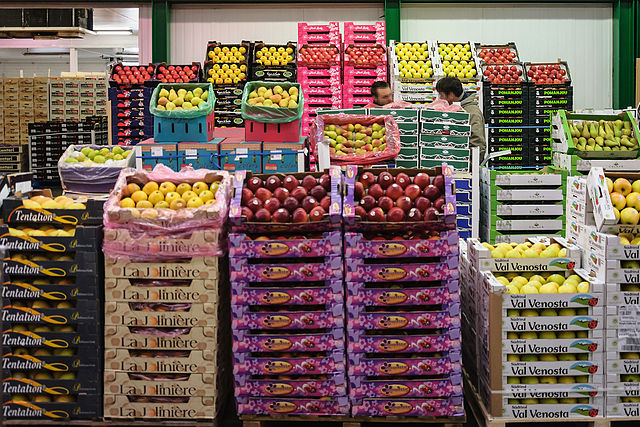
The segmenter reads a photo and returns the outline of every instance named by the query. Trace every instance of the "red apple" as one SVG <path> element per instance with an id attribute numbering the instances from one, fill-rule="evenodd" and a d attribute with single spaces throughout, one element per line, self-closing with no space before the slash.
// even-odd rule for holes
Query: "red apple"
<path id="1" fill-rule="evenodd" d="M 327 191 L 320 185 L 315 185 L 309 192 L 309 194 L 315 198 L 317 200 L 321 200 L 327 195 Z"/>
<path id="2" fill-rule="evenodd" d="M 436 186 L 432 185 L 428 185 L 424 190 L 423 195 L 427 198 L 433 202 L 434 201 L 439 197 L 440 197 L 440 191 Z"/>
<path id="3" fill-rule="evenodd" d="M 278 208 L 273 215 L 273 221 L 277 223 L 286 223 L 290 222 L 290 215 L 288 211 L 284 208 Z"/>
<path id="4" fill-rule="evenodd" d="M 295 176 L 291 175 L 287 175 L 284 180 L 283 182 L 283 186 L 290 192 L 292 192 L 295 188 L 299 186 L 299 182 L 297 178 Z"/>
<path id="5" fill-rule="evenodd" d="M 355 209 L 355 215 L 360 217 L 362 220 L 366 220 L 367 216 L 367 211 L 361 206 L 356 206 Z"/>
<path id="6" fill-rule="evenodd" d="M 271 216 L 270 212 L 266 209 L 264 208 L 260 208 L 255 214 L 255 220 L 258 222 L 268 222 L 271 220 Z"/>
<path id="7" fill-rule="evenodd" d="M 444 190 L 444 176 L 442 175 L 437 175 L 435 176 L 434 176 L 431 182 L 431 184 L 438 188 L 443 194 Z"/>
<path id="8" fill-rule="evenodd" d="M 431 207 L 431 201 L 423 196 L 419 196 L 414 202 L 414 206 L 422 212 L 425 212 L 427 208 Z"/>
<path id="9" fill-rule="evenodd" d="M 373 197 L 377 200 L 383 196 L 384 196 L 384 191 L 380 185 L 378 184 L 373 184 L 368 190 L 367 194 Z"/>
<path id="10" fill-rule="evenodd" d="M 256 197 L 262 201 L 263 203 L 267 200 L 272 197 L 272 195 L 271 191 L 266 188 L 262 187 L 258 188 L 255 192 L 255 197 Z"/>
<path id="11" fill-rule="evenodd" d="M 391 184 L 395 182 L 394 177 L 388 172 L 382 172 L 378 177 L 377 181 L 380 186 L 384 189 L 388 188 Z"/>
<path id="12" fill-rule="evenodd" d="M 253 211 L 248 207 L 247 206 L 243 206 L 241 209 L 241 215 L 245 217 L 247 221 L 251 221 L 253 219 L 254 215 Z"/>
<path id="13" fill-rule="evenodd" d="M 372 222 L 385 222 L 386 220 L 385 214 L 383 210 L 379 207 L 375 207 L 369 211 L 368 216 L 367 214 L 367 219 Z"/>
<path id="14" fill-rule="evenodd" d="M 369 172 L 365 172 L 360 176 L 359 180 L 363 185 L 365 189 L 369 187 L 375 183 L 376 182 L 376 178 L 373 174 Z"/>
<path id="15" fill-rule="evenodd" d="M 435 207 L 431 206 L 424 212 L 424 220 L 427 221 L 433 221 L 437 219 L 438 213 L 437 209 Z"/>
<path id="16" fill-rule="evenodd" d="M 310 175 L 307 175 L 303 178 L 301 186 L 305 188 L 305 190 L 308 192 L 317 185 L 318 185 L 316 178 Z"/>
<path id="17" fill-rule="evenodd" d="M 401 186 L 395 183 L 394 183 L 387 188 L 385 194 L 393 200 L 395 201 L 396 200 L 404 194 L 404 192 Z"/>
<path id="18" fill-rule="evenodd" d="M 444 212 L 445 201 L 444 197 L 440 197 L 434 201 L 433 206 L 436 209 L 441 213 Z"/>
<path id="19" fill-rule="evenodd" d="M 241 197 L 241 201 L 242 205 L 246 206 L 248 201 L 254 196 L 253 192 L 248 188 L 246 188 L 246 187 L 242 189 Z"/>
<path id="20" fill-rule="evenodd" d="M 308 212 L 311 212 L 311 210 L 318 206 L 318 202 L 315 198 L 311 196 L 307 196 L 302 200 L 301 205 L 303 209 Z"/>
<path id="21" fill-rule="evenodd" d="M 283 207 L 287 209 L 289 212 L 293 212 L 295 210 L 300 207 L 298 200 L 295 198 L 290 196 L 285 199 L 283 203 Z"/>
<path id="22" fill-rule="evenodd" d="M 293 212 L 292 218 L 292 222 L 295 223 L 304 223 L 308 222 L 308 215 L 306 211 L 302 208 L 296 208 Z"/>
<path id="23" fill-rule="evenodd" d="M 377 203 L 380 208 L 382 208 L 385 213 L 389 211 L 394 205 L 394 201 L 389 197 L 388 196 L 384 196 L 379 199 Z"/>
<path id="24" fill-rule="evenodd" d="M 314 208 L 313 208 L 309 214 L 310 219 L 312 222 L 316 222 L 321 221 L 324 219 L 325 211 L 322 207 L 318 206 Z"/>
<path id="25" fill-rule="evenodd" d="M 422 189 L 424 189 L 429 185 L 430 181 L 430 176 L 425 173 L 420 172 L 414 177 L 413 182 L 413 183 L 417 185 Z"/>
<path id="26" fill-rule="evenodd" d="M 278 177 L 274 175 L 268 177 L 265 184 L 266 188 L 273 192 L 277 188 L 281 187 L 282 183 L 279 177 Z"/>
<path id="27" fill-rule="evenodd" d="M 263 186 L 263 180 L 258 177 L 251 177 L 248 182 L 247 185 L 248 188 L 255 193 L 257 189 Z"/>
<path id="28" fill-rule="evenodd" d="M 405 213 L 404 212 L 401 208 L 397 207 L 394 207 L 390 209 L 388 213 L 387 218 L 389 222 L 401 222 L 403 221 L 405 217 Z"/>
<path id="29" fill-rule="evenodd" d="M 414 184 L 409 184 L 406 188 L 404 192 L 407 197 L 412 201 L 419 197 L 421 193 L 421 189 L 418 185 Z"/>
<path id="30" fill-rule="evenodd" d="M 279 209 L 281 205 L 280 201 L 277 198 L 273 197 L 265 201 L 263 206 L 272 214 L 277 210 Z"/>
<path id="31" fill-rule="evenodd" d="M 364 187 L 362 183 L 362 182 L 357 181 L 359 182 L 355 182 L 354 191 L 354 200 L 356 200 L 356 201 L 361 199 L 364 193 Z"/>
<path id="32" fill-rule="evenodd" d="M 247 201 L 247 207 L 254 213 L 255 213 L 264 206 L 262 201 L 256 197 L 254 197 Z"/>
<path id="33" fill-rule="evenodd" d="M 282 204 L 286 198 L 289 197 L 289 192 L 286 188 L 282 187 L 278 187 L 280 188 L 276 188 L 273 192 L 273 196 L 277 198 Z"/>
<path id="34" fill-rule="evenodd" d="M 300 203 L 308 194 L 304 187 L 297 187 L 291 191 L 291 196 L 298 200 Z"/>
<path id="35" fill-rule="evenodd" d="M 324 196 L 326 197 L 322 198 L 319 205 L 327 212 L 329 212 L 331 203 L 331 198 L 328 196 Z"/>
<path id="36" fill-rule="evenodd" d="M 330 191 L 331 187 L 331 179 L 329 175 L 328 174 L 324 174 L 318 179 L 318 183 L 327 191 Z"/>
<path id="37" fill-rule="evenodd" d="M 363 197 L 360 201 L 360 206 L 361 206 L 367 211 L 371 210 L 372 208 L 376 206 L 376 199 L 372 196 L 368 194 Z"/>
<path id="38" fill-rule="evenodd" d="M 411 180 L 409 176 L 407 174 L 403 173 L 399 173 L 395 178 L 395 180 L 396 184 L 397 184 L 404 189 L 410 184 L 411 184 Z"/>
<path id="39" fill-rule="evenodd" d="M 396 206 L 400 208 L 405 212 L 407 212 L 411 209 L 412 205 L 412 202 L 410 198 L 406 196 L 400 196 L 396 201 Z"/>
<path id="40" fill-rule="evenodd" d="M 411 208 L 407 214 L 407 218 L 408 220 L 413 222 L 417 221 L 421 221 L 423 216 L 419 209 L 415 208 Z"/>

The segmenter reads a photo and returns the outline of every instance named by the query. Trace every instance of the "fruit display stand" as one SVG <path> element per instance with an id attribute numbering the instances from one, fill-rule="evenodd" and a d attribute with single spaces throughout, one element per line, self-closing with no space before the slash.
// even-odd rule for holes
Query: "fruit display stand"
<path id="1" fill-rule="evenodd" d="M 518 245 L 502 243 L 494 247 L 474 239 L 469 240 L 467 249 L 468 265 L 477 274 L 469 274 L 466 278 L 476 286 L 470 294 L 476 298 L 475 311 L 479 317 L 471 325 L 478 335 L 476 353 L 480 359 L 477 366 L 477 390 L 489 414 L 497 418 L 513 419 L 595 417 L 604 417 L 605 375 L 605 285 L 589 275 L 588 271 L 580 269 L 580 249 L 560 239 L 549 239 L 543 236 Z M 467 314 L 474 312 L 466 307 Z"/>
<path id="2" fill-rule="evenodd" d="M 110 419 L 130 418 L 181 419 L 215 419 L 225 401 L 230 379 L 230 336 L 224 333 L 229 327 L 229 288 L 226 261 L 221 257 L 226 251 L 223 227 L 227 214 L 231 181 L 227 172 L 186 169 L 177 173 L 158 165 L 152 172 L 146 172 L 124 169 L 105 207 L 107 226 L 103 248 L 105 255 L 105 330 L 104 417 Z M 171 381 L 171 387 L 161 387 L 166 381 Z"/>
<path id="3" fill-rule="evenodd" d="M 459 238 L 450 214 L 443 215 L 428 211 L 423 221 L 419 207 L 411 207 L 406 220 L 400 207 L 392 207 L 385 216 L 380 207 L 373 207 L 366 216 L 355 222 L 353 215 L 360 215 L 368 201 L 379 190 L 387 194 L 379 199 L 394 197 L 397 192 L 405 194 L 409 205 L 420 205 L 419 198 L 411 202 L 410 196 L 424 185 L 427 196 L 439 196 L 441 192 L 452 198 L 452 170 L 447 165 L 440 169 L 392 169 L 385 171 L 347 166 L 346 175 L 347 194 L 344 203 L 345 237 L 345 277 L 347 292 L 347 325 L 350 395 L 353 415 L 379 417 L 397 415 L 405 422 L 422 417 L 449 417 L 464 421 L 460 356 L 460 306 L 458 256 Z M 421 377 L 426 370 L 434 377 L 428 379 Z M 447 206 L 455 211 L 455 200 Z"/>
<path id="4" fill-rule="evenodd" d="M 27 418 L 45 420 L 96 419 L 102 415 L 101 401 L 102 397 L 102 324 L 103 277 L 101 243 L 102 235 L 101 216 L 94 215 L 82 225 L 77 225 L 78 218 L 87 215 L 95 207 L 64 196 L 53 199 L 49 190 L 30 193 L 26 198 L 14 197 L 3 200 L 3 224 L 0 229 L 4 251 L 2 295 L 3 299 L 2 317 L 3 323 L 2 359 L 3 373 L 3 422 Z"/>
<path id="5" fill-rule="evenodd" d="M 521 242 L 527 237 L 541 234 L 550 235 L 563 235 L 564 228 L 565 202 L 567 191 L 567 171 L 549 168 L 538 171 L 500 171 L 482 168 L 480 172 L 480 235 L 483 240 L 493 243 L 508 242 Z"/>
<path id="6" fill-rule="evenodd" d="M 231 207 L 230 261 L 231 269 L 235 392 L 238 412 L 242 420 L 252 420 L 260 416 L 315 416 L 349 415 L 346 375 L 342 241 L 340 227 L 342 174 L 339 168 L 332 168 L 326 173 L 314 173 L 255 175 L 237 172 L 235 176 L 235 192 Z"/>
<path id="7" fill-rule="evenodd" d="M 392 40 L 389 44 L 389 66 L 390 82 L 394 95 L 394 99 L 412 103 L 426 103 L 434 101 L 438 96 L 434 93 L 436 78 L 442 75 L 442 70 L 437 55 L 431 54 L 435 49 L 435 42 L 431 41 L 417 42 L 396 42 Z"/>
<path id="8" fill-rule="evenodd" d="M 420 126 L 419 145 L 420 167 L 434 167 L 444 162 L 452 166 L 457 170 L 468 171 L 470 162 L 469 139 L 471 135 L 470 116 L 466 111 L 449 112 L 421 109 L 420 114 Z"/>

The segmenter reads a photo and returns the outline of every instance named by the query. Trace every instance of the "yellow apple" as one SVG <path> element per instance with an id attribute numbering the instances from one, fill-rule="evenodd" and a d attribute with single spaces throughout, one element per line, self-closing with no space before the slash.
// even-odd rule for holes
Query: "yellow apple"
<path id="1" fill-rule="evenodd" d="M 177 210 L 182 209 L 186 207 L 186 201 L 181 198 L 173 200 L 170 204 L 170 208 L 174 210 Z"/>
<path id="2" fill-rule="evenodd" d="M 185 192 L 191 190 L 191 188 L 190 184 L 186 183 L 180 183 L 176 188 L 176 192 L 181 195 Z"/>
<path id="3" fill-rule="evenodd" d="M 154 208 L 159 209 L 168 209 L 170 206 L 168 202 L 164 200 L 161 200 L 154 205 Z"/>
<path id="4" fill-rule="evenodd" d="M 129 196 L 136 192 L 136 191 L 140 191 L 141 189 L 139 185 L 135 183 L 129 183 L 125 188 L 123 191 L 123 195 L 125 196 Z"/>
<path id="5" fill-rule="evenodd" d="M 170 206 L 172 202 L 177 199 L 181 199 L 181 195 L 177 192 L 170 192 L 165 195 L 165 200 Z"/>
<path id="6" fill-rule="evenodd" d="M 153 208 L 153 205 L 150 201 L 146 200 L 140 200 L 140 201 L 136 203 L 136 208 L 144 209 L 145 208 Z"/>
<path id="7" fill-rule="evenodd" d="M 138 190 L 131 195 L 131 199 L 137 204 L 140 201 L 147 200 L 148 196 L 146 192 L 139 190 Z"/>
<path id="8" fill-rule="evenodd" d="M 197 196 L 190 198 L 187 202 L 187 207 L 192 208 L 197 208 L 203 205 L 203 201 L 198 197 Z"/>
<path id="9" fill-rule="evenodd" d="M 205 203 L 210 200 L 214 199 L 214 193 L 207 189 L 198 194 L 201 200 Z"/>
<path id="10" fill-rule="evenodd" d="M 191 199 L 195 197 L 197 197 L 197 195 L 194 191 L 188 190 L 184 192 L 183 192 L 181 196 L 183 200 L 184 200 L 187 202 Z"/>
<path id="11" fill-rule="evenodd" d="M 148 195 L 148 200 L 151 204 L 155 205 L 159 202 L 164 200 L 164 195 L 160 190 L 156 190 L 152 192 Z"/>
<path id="12" fill-rule="evenodd" d="M 176 191 L 176 187 L 174 183 L 167 181 L 160 184 L 159 189 L 165 196 L 169 193 L 171 192 L 175 192 Z"/>
<path id="13" fill-rule="evenodd" d="M 201 182 L 201 181 L 193 184 L 192 191 L 196 193 L 198 195 L 204 191 L 209 189 L 209 187 L 205 182 Z"/>

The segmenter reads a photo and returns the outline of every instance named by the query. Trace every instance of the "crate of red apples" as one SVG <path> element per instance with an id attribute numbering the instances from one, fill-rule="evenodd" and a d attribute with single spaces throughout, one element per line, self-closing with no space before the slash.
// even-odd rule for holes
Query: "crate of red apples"
<path id="1" fill-rule="evenodd" d="M 117 63 L 112 68 L 110 78 L 110 82 L 115 83 L 119 86 L 140 86 L 154 77 L 155 67 L 153 64 L 134 66 L 125 66 L 121 63 Z"/>
<path id="2" fill-rule="evenodd" d="M 446 165 L 432 169 L 367 169 L 349 164 L 346 168 L 345 184 L 346 192 L 343 204 L 343 216 L 345 229 L 358 231 L 392 229 L 423 229 L 442 230 L 455 229 L 455 191 L 453 181 L 453 167 Z"/>
<path id="3" fill-rule="evenodd" d="M 526 81 L 526 76 L 522 64 L 518 63 L 511 64 L 499 64 L 491 65 L 485 64 L 481 65 L 483 78 L 484 82 L 496 85 L 515 84 L 520 84 Z"/>
<path id="4" fill-rule="evenodd" d="M 158 64 L 156 70 L 155 79 L 162 83 L 183 83 L 198 82 L 200 79 L 200 71 L 201 67 L 199 62 L 194 62 L 190 65 L 168 65 L 165 63 Z"/>
<path id="5" fill-rule="evenodd" d="M 346 46 L 344 52 L 344 64 L 357 67 L 374 68 L 386 64 L 386 50 L 384 46 L 380 44 L 372 45 L 374 46 L 362 45 L 357 45 L 351 44 Z"/>
<path id="6" fill-rule="evenodd" d="M 326 68 L 332 66 L 340 65 L 340 50 L 335 44 L 323 45 L 311 45 L 305 44 L 299 49 L 298 62 L 298 67 L 317 68 Z"/>
<path id="7" fill-rule="evenodd" d="M 556 63 L 536 63 L 526 62 L 524 65 L 529 80 L 535 85 L 570 85 L 571 81 L 569 69 L 567 62 L 563 61 Z"/>
<path id="8" fill-rule="evenodd" d="M 482 64 L 510 64 L 519 62 L 519 55 L 515 43 L 512 42 L 504 45 L 487 45 L 476 43 L 475 49 L 476 53 Z"/>

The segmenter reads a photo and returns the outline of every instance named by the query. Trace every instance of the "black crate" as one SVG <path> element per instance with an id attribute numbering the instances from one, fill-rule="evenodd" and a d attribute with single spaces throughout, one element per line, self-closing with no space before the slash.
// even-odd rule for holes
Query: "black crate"
<path id="1" fill-rule="evenodd" d="M 544 115 L 540 115 L 530 114 L 529 117 L 529 126 L 531 126 L 549 128 L 551 127 L 551 118 L 549 114 Z"/>
<path id="2" fill-rule="evenodd" d="M 484 83 L 483 88 L 483 99 L 494 98 L 526 99 L 529 98 L 529 89 L 526 84 L 514 85 L 510 86 L 492 85 Z"/>
<path id="3" fill-rule="evenodd" d="M 2 9 L 2 13 L 0 13 L 0 27 L 22 27 L 22 19 L 23 9 Z"/>
<path id="4" fill-rule="evenodd" d="M 525 138 L 529 136 L 529 129 L 525 127 L 488 127 L 488 137 L 515 136 L 521 136 Z"/>
<path id="5" fill-rule="evenodd" d="M 571 98 L 536 97 L 536 98 L 531 100 L 531 108 L 549 108 L 564 109 L 570 111 L 573 109 L 573 99 Z"/>
<path id="6" fill-rule="evenodd" d="M 273 82 L 297 82 L 297 68 L 295 65 L 291 66 L 291 65 L 275 67 L 258 65 L 253 65 L 251 72 L 251 80 L 255 80 Z"/>
<path id="7" fill-rule="evenodd" d="M 528 110 L 526 107 L 522 108 L 511 108 L 491 107 L 484 105 L 484 110 L 485 123 L 489 117 L 526 117 L 528 114 Z"/>
<path id="8" fill-rule="evenodd" d="M 550 115 L 555 113 L 560 110 L 565 109 L 561 107 L 536 107 L 532 106 L 529 110 L 529 117 L 543 117 L 545 116 L 549 118 L 549 126 L 550 124 Z M 530 118 L 530 124 L 532 121 Z"/>
<path id="9" fill-rule="evenodd" d="M 488 141 L 487 141 L 489 145 L 519 145 L 526 144 L 529 140 L 529 135 L 501 135 L 499 136 L 489 136 Z"/>
<path id="10" fill-rule="evenodd" d="M 3 395 L 3 414 L 5 419 L 27 418 L 37 420 L 54 420 L 57 422 L 63 422 L 68 419 L 94 419 L 102 416 L 102 394 L 78 394 L 76 402 L 31 402 L 27 405 L 23 402 L 15 402 L 10 399 L 10 396 Z"/>
<path id="11" fill-rule="evenodd" d="M 504 98 L 493 97 L 489 98 L 484 98 L 483 103 L 485 109 L 490 108 L 498 108 L 521 109 L 525 109 L 529 105 L 527 97 L 517 98 Z"/>
<path id="12" fill-rule="evenodd" d="M 528 126 L 528 118 L 525 114 L 525 116 L 505 117 L 489 117 L 485 120 L 487 124 L 490 128 L 494 127 L 506 127 L 511 128 L 520 127 L 524 127 Z"/>
<path id="13" fill-rule="evenodd" d="M 573 99 L 573 86 L 561 86 L 557 87 L 551 86 L 547 87 L 543 85 L 530 85 L 528 90 L 530 98 L 543 97 L 549 97 L 565 99 Z"/>
<path id="14" fill-rule="evenodd" d="M 104 281 L 101 271 L 91 275 L 84 275 L 73 277 L 59 278 L 61 279 L 53 278 L 44 282 L 42 278 L 20 278 L 16 280 L 6 279 L 0 287 L 0 294 L 2 298 L 12 299 L 29 300 L 37 299 L 55 301 L 53 302 L 66 301 L 74 301 L 80 299 L 93 299 L 100 298 L 103 292 Z"/>
<path id="15" fill-rule="evenodd" d="M 533 136 L 531 139 L 531 143 L 535 145 L 547 145 L 550 147 L 553 141 L 550 135 L 548 136 Z"/>
<path id="16" fill-rule="evenodd" d="M 36 224 L 67 225 L 102 225 L 103 221 L 103 210 L 104 200 L 88 199 L 85 204 L 86 208 L 82 210 L 60 209 L 53 209 L 46 212 L 41 212 L 25 208 L 21 198 L 9 197 L 4 200 L 2 206 L 2 215 L 4 223 L 9 224 Z"/>

